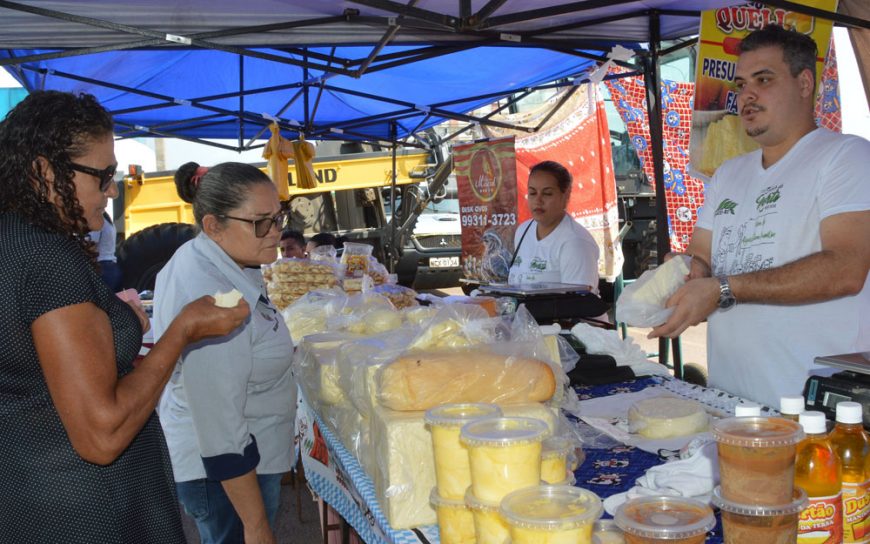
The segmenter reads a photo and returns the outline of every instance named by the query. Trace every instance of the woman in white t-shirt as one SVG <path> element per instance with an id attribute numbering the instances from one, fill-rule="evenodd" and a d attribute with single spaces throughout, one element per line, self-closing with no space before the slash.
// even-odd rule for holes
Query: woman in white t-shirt
<path id="1" fill-rule="evenodd" d="M 590 233 L 566 213 L 566 209 L 572 185 L 572 176 L 565 167 L 555 161 L 544 161 L 532 167 L 529 174 L 527 199 L 532 219 L 521 224 L 516 231 L 514 243 L 516 253 L 510 268 L 509 284 L 516 285 L 542 282 L 587 285 L 597 294 L 599 281 L 598 268 L 599 248 Z"/>

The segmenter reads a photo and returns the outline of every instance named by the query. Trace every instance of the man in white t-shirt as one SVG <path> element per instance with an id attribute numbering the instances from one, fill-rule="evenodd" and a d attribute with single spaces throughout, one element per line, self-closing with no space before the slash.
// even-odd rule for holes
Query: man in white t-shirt
<path id="1" fill-rule="evenodd" d="M 528 204 L 533 218 L 521 224 L 516 230 L 514 244 L 516 255 L 510 268 L 509 283 L 513 285 L 546 282 L 589 286 L 593 292 L 598 293 L 599 274 L 598 269 L 599 248 L 591 234 L 566 213 L 573 177 L 565 167 L 553 161 L 544 161 L 532 167 L 529 174 L 528 191 Z"/>
<path id="2" fill-rule="evenodd" d="M 814 357 L 870 350 L 870 183 L 870 141 L 817 128 L 813 117 L 816 47 L 810 37 L 772 25 L 745 37 L 736 69 L 739 113 L 745 130 L 762 148 L 722 164 L 706 189 L 705 201 L 687 252 L 694 256 L 690 280 L 667 303 L 676 308 L 668 322 L 654 329 L 650 335 L 675 337 L 689 327 L 708 318 L 708 353 L 710 384 L 731 393 L 777 407 L 782 395 L 800 394 L 810 372 L 821 373 L 814 366 Z"/>

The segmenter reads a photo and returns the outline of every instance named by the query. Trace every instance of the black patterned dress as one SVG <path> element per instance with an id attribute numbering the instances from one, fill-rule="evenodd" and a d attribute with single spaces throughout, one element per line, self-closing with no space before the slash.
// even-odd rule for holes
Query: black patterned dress
<path id="1" fill-rule="evenodd" d="M 107 288 L 77 245 L 61 236 L 50 234 L 28 223 L 15 213 L 0 213 L 0 543 L 126 544 L 131 543 L 185 543 L 168 453 L 156 413 L 150 417 L 129 447 L 111 465 L 101 466 L 82 460 L 72 447 L 51 398 L 35 350 L 30 326 L 39 316 L 55 309 L 90 301 L 106 312 L 111 323 L 119 377 L 130 371 L 141 344 L 141 328 L 136 315 Z"/>

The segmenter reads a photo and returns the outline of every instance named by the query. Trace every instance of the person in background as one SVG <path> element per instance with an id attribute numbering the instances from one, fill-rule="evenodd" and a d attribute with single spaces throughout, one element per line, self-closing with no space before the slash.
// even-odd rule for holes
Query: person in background
<path id="1" fill-rule="evenodd" d="M 281 234 L 280 245 L 282 257 L 287 258 L 297 258 L 301 259 L 307 257 L 306 242 L 303 233 L 290 229 L 284 229 Z"/>
<path id="2" fill-rule="evenodd" d="M 160 338 L 183 304 L 206 293 L 238 291 L 252 309 L 251 317 L 234 335 L 200 343 L 183 353 L 159 403 L 160 420 L 167 438 L 178 494 L 185 509 L 195 520 L 203 544 L 222 543 L 257 544 L 274 542 L 273 528 L 279 504 L 281 478 L 292 466 L 296 387 L 291 372 L 292 343 L 285 322 L 268 297 L 260 266 L 275 261 L 287 213 L 282 211 L 276 188 L 267 175 L 252 165 L 230 162 L 207 169 L 194 163 L 184 164 L 175 174 L 176 191 L 184 201 L 192 204 L 195 221 L 202 232 L 179 248 L 157 277 L 154 300 L 154 337 Z"/>
<path id="3" fill-rule="evenodd" d="M 0 451 L 0 542 L 86 544 L 116 542 L 169 544 L 185 542 L 165 441 L 154 408 L 180 354 L 190 344 L 234 331 L 250 314 L 245 303 L 229 309 L 216 307 L 211 297 L 201 297 L 186 305 L 166 328 L 164 336 L 134 368 L 148 320 L 141 308 L 121 301 L 99 277 L 88 232 L 102 230 L 107 202 L 119 193 L 113 180 L 115 165 L 112 118 L 93 96 L 35 90 L 11 110 L 0 126 L 0 278 Z"/>
<path id="4" fill-rule="evenodd" d="M 529 175 L 527 201 L 532 217 L 517 228 L 514 241 L 515 255 L 510 265 L 508 282 L 512 285 L 546 282 L 589 286 L 594 293 L 598 292 L 599 274 L 598 270 L 599 248 L 591 234 L 567 214 L 566 210 L 573 184 L 570 172 L 562 165 L 553 161 L 545 161 L 532 166 Z"/>
<path id="5" fill-rule="evenodd" d="M 334 235 L 327 232 L 322 232 L 312 236 L 309 240 L 306 247 L 306 252 L 309 254 L 318 247 L 325 246 L 331 246 L 338 249 L 337 244 L 338 238 Z"/>
<path id="6" fill-rule="evenodd" d="M 721 164 L 708 187 L 688 251 L 693 258 L 689 281 L 667 302 L 675 310 L 667 322 L 651 331 L 650 336 L 676 337 L 688 327 L 708 319 L 709 384 L 727 392 L 775 407 L 781 396 L 800 394 L 810 372 L 820 374 L 824 367 L 814 367 L 814 357 L 870 350 L 870 192 L 866 178 L 870 167 L 870 142 L 862 138 L 834 133 L 816 126 L 814 117 L 816 46 L 811 37 L 773 25 L 749 34 L 742 42 L 736 69 L 737 106 L 744 129 L 762 148 Z"/>
<path id="7" fill-rule="evenodd" d="M 116 292 L 122 290 L 122 273 L 117 261 L 115 253 L 116 249 L 116 231 L 113 223 L 107 212 L 103 212 L 104 221 L 101 230 L 89 233 L 90 240 L 96 244 L 97 254 L 97 261 L 101 278 L 105 281 L 109 288 Z"/>

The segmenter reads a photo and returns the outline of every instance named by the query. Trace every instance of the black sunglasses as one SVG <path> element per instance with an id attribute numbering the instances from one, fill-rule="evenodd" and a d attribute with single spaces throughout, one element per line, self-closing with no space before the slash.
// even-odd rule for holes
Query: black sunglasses
<path id="1" fill-rule="evenodd" d="M 70 165 L 73 170 L 96 177 L 99 181 L 100 185 L 99 186 L 100 192 L 106 192 L 111 186 L 114 181 L 117 168 L 117 164 L 111 165 L 102 170 L 75 163 L 71 163 Z"/>
<path id="2" fill-rule="evenodd" d="M 262 238 L 266 236 L 271 229 L 273 224 L 277 226 L 279 230 L 283 229 L 286 224 L 289 213 L 286 211 L 282 210 L 272 217 L 257 219 L 256 220 L 237 217 L 226 215 L 220 215 L 219 217 L 250 223 L 254 225 L 254 233 L 257 238 Z"/>

